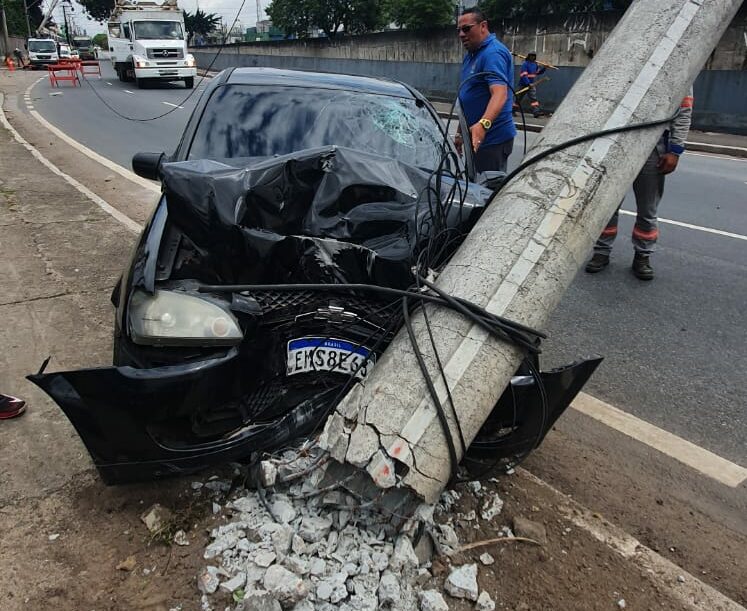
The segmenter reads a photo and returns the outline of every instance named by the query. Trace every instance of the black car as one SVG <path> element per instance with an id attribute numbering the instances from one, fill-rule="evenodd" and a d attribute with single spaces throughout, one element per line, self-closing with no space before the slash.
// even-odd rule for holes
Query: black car
<path id="1" fill-rule="evenodd" d="M 434 109 L 419 93 L 401 83 L 363 77 L 256 68 L 227 69 L 211 81 L 192 114 L 175 153 L 135 155 L 132 168 L 141 176 L 160 179 L 164 191 L 111 298 L 116 308 L 113 367 L 29 376 L 55 399 L 76 428 L 106 482 L 115 483 L 193 471 L 218 462 L 247 459 L 257 451 L 272 449 L 320 429 L 327 415 L 353 383 L 363 381 L 402 324 L 402 299 L 391 291 L 412 291 L 418 268 L 438 272 L 485 209 L 494 192 L 474 182 L 469 158 L 465 167 L 454 151 Z M 518 457 L 533 449 L 590 375 L 598 361 L 586 361 L 540 376 L 520 370 L 476 440 L 473 448 L 500 457 Z"/>

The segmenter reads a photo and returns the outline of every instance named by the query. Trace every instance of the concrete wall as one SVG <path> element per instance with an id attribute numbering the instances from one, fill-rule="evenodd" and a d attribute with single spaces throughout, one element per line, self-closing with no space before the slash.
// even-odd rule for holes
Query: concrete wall
<path id="1" fill-rule="evenodd" d="M 336 40 L 316 39 L 251 43 L 192 49 L 201 68 L 222 69 L 235 66 L 258 66 L 356 74 L 389 78 L 408 83 L 434 99 L 452 100 L 456 92 L 463 50 L 450 27 L 431 31 L 399 31 L 340 38 Z M 560 102 L 614 27 L 619 17 L 613 13 L 594 14 L 497 23 L 495 29 L 510 49 L 523 54 L 535 49 L 540 59 L 558 66 L 560 70 L 548 70 L 549 80 L 537 88 L 544 107 L 552 111 Z M 725 34 L 695 83 L 694 128 L 747 134 L 747 18 L 743 16 L 735 20 Z"/>

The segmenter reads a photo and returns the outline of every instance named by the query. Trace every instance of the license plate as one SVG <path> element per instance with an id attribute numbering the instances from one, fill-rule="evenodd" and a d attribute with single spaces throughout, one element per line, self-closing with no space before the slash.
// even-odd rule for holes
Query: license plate
<path id="1" fill-rule="evenodd" d="M 347 341 L 327 338 L 320 338 L 309 337 L 290 340 L 287 347 L 287 375 L 319 371 L 327 371 L 350 375 L 362 380 L 367 376 L 374 364 L 374 355 L 370 355 L 370 351 L 366 348 Z"/>

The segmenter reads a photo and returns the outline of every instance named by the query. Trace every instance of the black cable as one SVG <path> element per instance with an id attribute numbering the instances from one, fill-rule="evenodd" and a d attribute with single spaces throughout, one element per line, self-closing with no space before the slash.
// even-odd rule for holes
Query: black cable
<path id="1" fill-rule="evenodd" d="M 237 22 L 247 0 L 243 0 L 231 26 L 228 30 L 220 46 L 218 51 L 213 58 L 208 67 L 205 71 L 205 75 L 201 76 L 197 84 L 186 97 L 175 107 L 159 115 L 148 118 L 138 118 L 128 116 L 118 111 L 106 101 L 83 74 L 83 80 L 89 85 L 96 96 L 109 110 L 119 117 L 128 121 L 137 122 L 148 122 L 160 119 L 174 112 L 185 103 L 197 92 L 200 85 L 207 75 L 220 55 L 228 38 L 228 35 Z"/>
<path id="2" fill-rule="evenodd" d="M 601 130 L 577 137 L 549 148 L 522 163 L 505 177 L 501 187 L 502 188 L 519 173 L 531 165 L 550 155 L 580 143 L 602 137 L 606 135 L 621 133 L 654 127 L 669 123 L 675 119 L 679 113 L 679 110 L 675 114 L 668 118 L 662 119 Z"/>
<path id="3" fill-rule="evenodd" d="M 416 340 L 409 313 L 408 308 L 407 298 L 402 298 L 404 323 L 413 348 L 414 353 L 419 365 L 440 423 L 443 430 L 449 453 L 450 460 L 451 478 L 453 479 L 457 477 L 457 469 L 459 461 L 451 432 L 446 415 L 440 401 L 436 390 Z"/>

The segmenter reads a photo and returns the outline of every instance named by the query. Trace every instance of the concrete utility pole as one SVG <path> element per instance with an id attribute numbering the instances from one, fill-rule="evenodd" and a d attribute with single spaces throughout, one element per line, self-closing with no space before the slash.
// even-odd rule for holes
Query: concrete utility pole
<path id="1" fill-rule="evenodd" d="M 484 306 L 491 312 L 541 330 L 590 252 L 593 244 L 659 139 L 664 126 L 598 138 L 551 155 L 526 169 L 500 192 L 436 282 L 443 291 Z M 614 127 L 666 118 L 674 113 L 743 0 L 640 0 L 634 2 L 545 128 L 527 157 L 579 136 Z M 433 503 L 450 478 L 450 462 L 444 435 L 405 330 L 401 331 L 377 364 L 364 387 L 357 387 L 343 400 L 328 421 L 320 442 L 337 461 L 365 470 L 379 488 L 402 487 Z M 470 443 L 514 374 L 522 357 L 520 350 L 486 335 L 483 330 L 448 310 L 429 306 L 429 316 L 466 442 Z M 415 333 L 449 420 L 453 439 L 459 438 L 421 315 L 413 318 Z"/>
<path id="2" fill-rule="evenodd" d="M 4 60 L 6 55 L 11 55 L 8 30 L 7 25 L 7 18 L 5 10 L 5 6 L 3 0 L 0 0 L 0 17 L 2 20 L 2 25 L 3 47 L 2 51 L 3 55 L 0 60 Z"/>

